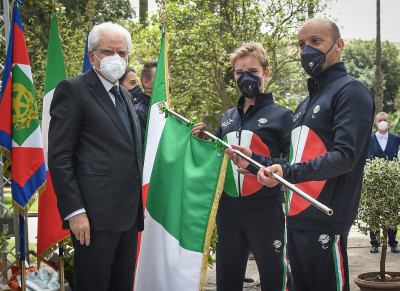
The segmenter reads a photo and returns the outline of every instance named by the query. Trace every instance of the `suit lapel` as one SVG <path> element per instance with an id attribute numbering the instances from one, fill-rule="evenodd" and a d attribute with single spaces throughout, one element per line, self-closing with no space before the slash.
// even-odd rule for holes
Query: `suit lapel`
<path id="1" fill-rule="evenodd" d="M 394 145 L 394 141 L 393 137 L 389 132 L 388 137 L 388 139 L 385 151 L 387 152 L 391 152 L 390 151 Z"/>
<path id="2" fill-rule="evenodd" d="M 87 83 L 91 86 L 90 90 L 94 98 L 100 105 L 109 116 L 126 140 L 134 147 L 134 145 L 122 120 L 118 113 L 118 112 L 109 95 L 95 72 L 92 68 L 87 74 Z"/>

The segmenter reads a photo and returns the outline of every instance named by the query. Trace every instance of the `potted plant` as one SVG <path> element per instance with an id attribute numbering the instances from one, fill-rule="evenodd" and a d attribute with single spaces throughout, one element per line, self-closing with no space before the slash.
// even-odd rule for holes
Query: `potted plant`
<path id="1" fill-rule="evenodd" d="M 384 159 L 377 158 L 372 160 L 368 160 L 365 166 L 361 198 L 358 212 L 355 224 L 363 234 L 368 234 L 370 230 L 377 233 L 377 239 L 382 243 L 382 250 L 380 260 L 380 268 L 379 272 L 374 272 L 359 274 L 354 280 L 361 290 L 396 290 L 400 291 L 400 272 L 386 272 L 385 267 L 387 248 L 388 229 L 395 229 L 400 223 L 400 161 L 396 159 L 392 161 Z M 370 283 L 376 287 L 363 287 Z M 379 289 L 379 285 L 383 285 L 385 289 Z M 393 285 L 393 289 L 388 289 L 388 285 Z"/>

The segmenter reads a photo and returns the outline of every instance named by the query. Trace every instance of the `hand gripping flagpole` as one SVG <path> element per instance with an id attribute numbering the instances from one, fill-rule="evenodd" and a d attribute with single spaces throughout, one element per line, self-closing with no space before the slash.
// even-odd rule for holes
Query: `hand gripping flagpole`
<path id="1" fill-rule="evenodd" d="M 333 214 L 333 210 L 318 201 L 297 187 L 278 175 L 274 173 L 270 173 L 269 176 L 273 177 L 280 183 L 299 195 L 321 211 L 330 216 Z M 233 148 L 227 143 L 207 131 L 202 132 L 207 135 L 211 139 L 219 141 L 222 145 L 233 150 L 239 156 L 257 168 L 260 169 L 263 165 L 252 159 L 241 152 Z M 165 111 L 170 114 L 173 115 L 181 120 L 186 123 L 190 123 L 190 120 L 189 120 L 175 112 L 165 107 L 165 104 L 160 105 L 163 106 Z"/>

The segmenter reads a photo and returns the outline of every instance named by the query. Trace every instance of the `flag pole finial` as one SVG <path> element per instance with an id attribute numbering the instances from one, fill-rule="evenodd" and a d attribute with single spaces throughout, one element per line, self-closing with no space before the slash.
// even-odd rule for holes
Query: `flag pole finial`
<path id="1" fill-rule="evenodd" d="M 161 22 L 162 30 L 163 33 L 165 29 L 165 22 L 167 18 L 167 17 L 166 0 L 161 0 L 161 5 L 159 13 L 159 17 Z"/>
<path id="2" fill-rule="evenodd" d="M 85 14 L 88 18 L 89 32 L 92 28 L 93 22 L 93 20 L 95 13 L 94 1 L 92 0 L 88 0 L 88 1 Z"/>

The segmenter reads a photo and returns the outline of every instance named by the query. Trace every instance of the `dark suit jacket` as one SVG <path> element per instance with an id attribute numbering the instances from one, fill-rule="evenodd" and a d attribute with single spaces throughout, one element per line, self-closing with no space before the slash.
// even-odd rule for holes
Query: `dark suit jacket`
<path id="1" fill-rule="evenodd" d="M 76 76 L 60 82 L 55 91 L 50 110 L 49 145 L 48 157 L 50 173 L 57 198 L 58 207 L 63 224 L 63 228 L 68 228 L 68 222 L 63 219 L 78 209 L 85 208 L 89 219 L 91 230 L 100 231 L 124 231 L 132 227 L 137 218 L 139 230 L 143 230 L 143 211 L 141 190 L 142 164 L 142 141 L 139 123 L 133 105 L 132 99 L 128 92 L 120 86 L 120 90 L 127 105 L 134 132 L 134 143 L 130 138 L 128 132 L 111 99 L 96 73 L 91 69 L 87 73 Z"/>
<path id="2" fill-rule="evenodd" d="M 371 135 L 370 144 L 368 155 L 368 158 L 386 158 L 390 160 L 393 160 L 393 158 L 397 157 L 398 152 L 400 144 L 400 136 L 390 133 L 389 133 L 388 137 L 388 141 L 385 150 L 383 151 L 379 144 L 379 143 L 376 137 L 375 133 Z"/>

